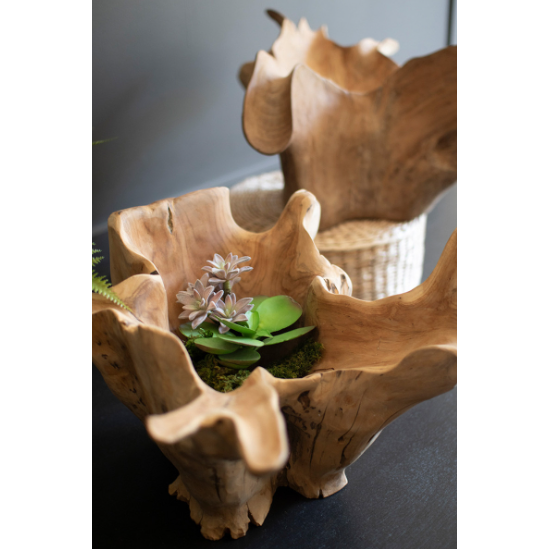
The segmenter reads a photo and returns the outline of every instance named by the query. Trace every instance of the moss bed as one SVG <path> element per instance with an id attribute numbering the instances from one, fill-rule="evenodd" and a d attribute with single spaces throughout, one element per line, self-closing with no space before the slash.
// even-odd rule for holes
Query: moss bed
<path id="1" fill-rule="evenodd" d="M 205 353 L 196 347 L 191 339 L 185 344 L 199 377 L 208 385 L 219 392 L 229 392 L 239 388 L 254 368 L 243 370 L 236 370 L 219 365 L 214 355 Z M 285 379 L 301 378 L 307 375 L 311 369 L 322 357 L 323 345 L 309 338 L 288 356 L 275 362 L 265 369 L 275 377 Z"/>

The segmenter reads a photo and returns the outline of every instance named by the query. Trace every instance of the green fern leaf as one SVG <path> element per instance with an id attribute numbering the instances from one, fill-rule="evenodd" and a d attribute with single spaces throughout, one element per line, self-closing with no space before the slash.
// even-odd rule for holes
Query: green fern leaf
<path id="1" fill-rule="evenodd" d="M 93 246 L 95 246 L 95 245 L 92 241 L 92 269 L 93 271 L 93 267 L 97 266 L 104 257 L 102 256 L 97 257 L 93 257 L 95 255 L 93 254 L 99 253 L 102 251 L 98 249 L 94 249 Z"/>
<path id="2" fill-rule="evenodd" d="M 131 312 L 133 312 L 116 294 L 111 288 L 110 282 L 104 276 L 100 276 L 93 269 L 104 257 L 93 257 L 94 253 L 98 253 L 101 251 L 92 248 L 92 291 L 101 295 L 109 299 L 119 306 Z M 96 244 L 92 243 L 92 247 Z"/>
<path id="3" fill-rule="evenodd" d="M 102 295 L 112 301 L 119 306 L 131 312 L 133 311 L 117 296 L 115 292 L 111 289 L 110 284 L 105 277 L 101 277 L 96 273 L 92 271 L 92 291 L 101 295 Z"/>

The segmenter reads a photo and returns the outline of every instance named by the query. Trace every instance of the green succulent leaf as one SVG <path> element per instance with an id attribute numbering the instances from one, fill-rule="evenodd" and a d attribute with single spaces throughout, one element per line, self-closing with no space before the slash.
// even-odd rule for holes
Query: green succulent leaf
<path id="1" fill-rule="evenodd" d="M 256 309 L 259 316 L 259 320 L 258 331 L 262 329 L 272 332 L 278 331 L 288 327 L 298 320 L 302 314 L 302 309 L 300 305 L 289 296 L 279 295 L 263 300 Z"/>
<path id="2" fill-rule="evenodd" d="M 254 337 L 258 338 L 259 337 L 267 337 L 269 338 L 273 337 L 271 333 L 268 331 L 264 329 L 261 329 L 257 331 Z"/>
<path id="3" fill-rule="evenodd" d="M 230 332 L 218 335 L 219 338 L 229 342 L 247 347 L 261 347 L 264 345 L 263 341 L 251 338 L 241 337 L 235 335 Z"/>
<path id="4" fill-rule="evenodd" d="M 188 322 L 179 326 L 179 330 L 185 337 L 190 338 L 202 338 L 206 337 L 206 334 L 211 332 L 212 337 L 219 337 L 219 329 L 218 325 L 210 323 L 204 322 L 195 329 L 192 328 L 192 322 Z"/>
<path id="5" fill-rule="evenodd" d="M 242 369 L 247 368 L 259 361 L 261 357 L 258 352 L 251 348 L 242 348 L 230 354 L 224 355 L 222 359 L 220 359 L 220 363 L 228 367 L 236 369 Z"/>
<path id="6" fill-rule="evenodd" d="M 259 323 L 259 316 L 257 312 L 255 311 L 250 311 L 247 313 L 248 317 L 248 326 L 251 330 L 256 331 Z"/>
<path id="7" fill-rule="evenodd" d="M 251 329 L 239 324 L 231 322 L 227 320 L 223 319 L 219 319 L 220 322 L 231 329 L 243 334 L 247 336 L 251 336 L 255 335 L 255 330 L 251 330 Z"/>
<path id="8" fill-rule="evenodd" d="M 310 326 L 306 327 L 300 328 L 293 330 L 277 335 L 271 338 L 263 341 L 264 345 L 272 345 L 288 341 L 299 337 L 313 330 L 316 326 Z"/>
<path id="9" fill-rule="evenodd" d="M 239 346 L 237 345 L 221 339 L 217 337 L 212 338 L 198 338 L 194 340 L 195 345 L 200 349 L 208 353 L 218 355 L 223 355 L 231 353 L 239 349 Z"/>
<path id="10" fill-rule="evenodd" d="M 270 298 L 267 296 L 260 295 L 254 297 L 251 303 L 252 304 L 254 305 L 254 309 L 257 310 L 257 309 L 261 303 Z"/>

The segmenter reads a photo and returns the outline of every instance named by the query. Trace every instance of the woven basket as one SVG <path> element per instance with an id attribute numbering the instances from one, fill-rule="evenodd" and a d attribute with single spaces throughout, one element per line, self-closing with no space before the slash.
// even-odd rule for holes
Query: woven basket
<path id="1" fill-rule="evenodd" d="M 370 301 L 411 290 L 421 282 L 423 268 L 426 214 L 407 222 L 393 222 L 382 220 L 371 220 L 349 221 L 317 234 L 315 243 L 319 250 L 329 261 L 345 270 L 352 280 L 354 297 Z M 283 177 L 281 171 L 276 171 L 249 178 L 233 186 L 231 190 L 231 207 L 235 221 L 244 228 L 253 232 L 262 232 L 272 228 L 278 219 L 284 207 L 283 192 Z"/>

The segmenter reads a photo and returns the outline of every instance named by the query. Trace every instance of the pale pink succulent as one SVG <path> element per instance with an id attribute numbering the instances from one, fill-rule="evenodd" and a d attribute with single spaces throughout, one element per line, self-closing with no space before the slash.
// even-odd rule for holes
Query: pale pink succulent
<path id="1" fill-rule="evenodd" d="M 180 299 L 178 299 L 184 295 L 194 296 L 193 291 L 195 287 L 196 283 L 194 284 L 188 281 L 188 285 L 187 290 L 181 291 L 177 294 L 178 301 L 180 301 Z M 200 281 L 205 289 L 208 285 L 209 281 L 209 276 L 206 272 L 201 278 Z"/>
<path id="2" fill-rule="evenodd" d="M 194 284 L 189 283 L 186 291 L 177 292 L 177 301 L 183 304 L 183 311 L 178 318 L 186 319 L 187 317 L 192 323 L 192 328 L 195 329 L 204 322 L 216 307 L 223 294 L 222 290 L 214 294 L 214 286 L 205 286 L 207 276 L 203 276 L 201 280 L 197 280 Z"/>
<path id="3" fill-rule="evenodd" d="M 252 310 L 254 306 L 251 302 L 254 298 L 243 298 L 237 301 L 234 293 L 230 293 L 225 299 L 225 301 L 219 300 L 216 307 L 212 313 L 212 317 L 217 320 L 227 320 L 234 323 L 235 322 L 247 321 L 247 317 L 245 313 Z M 230 328 L 220 323 L 219 332 L 222 333 L 228 332 Z"/>
<path id="4" fill-rule="evenodd" d="M 209 279 L 209 284 L 222 285 L 226 293 L 230 291 L 233 285 L 241 280 L 239 274 L 253 270 L 252 266 L 247 266 L 238 268 L 237 265 L 252 259 L 248 256 L 244 256 L 240 258 L 236 255 L 229 253 L 224 260 L 220 255 L 216 253 L 213 259 L 206 262 L 211 265 L 201 268 L 212 275 Z"/>

